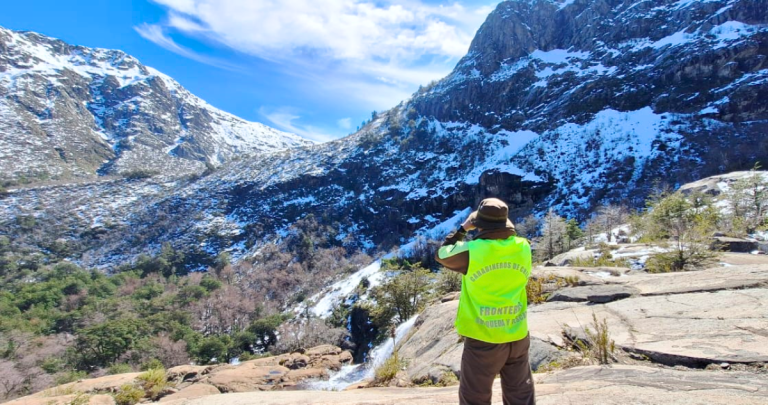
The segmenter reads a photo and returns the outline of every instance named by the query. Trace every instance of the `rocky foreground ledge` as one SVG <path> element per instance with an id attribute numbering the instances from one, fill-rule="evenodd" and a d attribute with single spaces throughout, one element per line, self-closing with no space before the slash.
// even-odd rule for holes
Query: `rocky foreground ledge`
<path id="1" fill-rule="evenodd" d="M 151 401 L 147 397 L 134 399 L 142 403 L 159 402 L 176 402 L 225 393 L 247 393 L 259 391 L 292 390 L 305 380 L 321 380 L 329 378 L 329 374 L 340 370 L 342 366 L 353 362 L 351 353 L 331 345 L 322 345 L 303 351 L 246 361 L 236 365 L 213 365 L 207 366 L 185 365 L 174 367 L 165 372 L 167 384 Z M 124 386 L 140 386 L 141 373 L 127 373 L 77 381 L 39 392 L 32 395 L 9 402 L 4 405 L 116 405 L 116 399 Z"/>
<path id="2" fill-rule="evenodd" d="M 748 373 L 715 373 L 700 371 L 679 371 L 645 367 L 618 365 L 606 368 L 595 366 L 574 368 L 550 374 L 536 375 L 537 404 L 568 404 L 573 405 L 586 404 L 709 404 L 739 405 L 768 403 L 768 380 L 767 376 Z M 169 405 L 236 405 L 257 404 L 284 405 L 315 404 L 384 404 L 388 405 L 453 404 L 457 404 L 457 386 L 441 388 L 377 388 L 338 392 L 292 391 L 231 394 L 187 400 L 168 402 Z M 498 379 L 494 386 L 494 404 L 501 404 L 500 384 Z"/>
<path id="3" fill-rule="evenodd" d="M 614 365 L 610 367 L 591 366 L 574 368 L 547 374 L 535 374 L 538 405 L 554 404 L 586 405 L 599 404 L 650 404 L 755 405 L 768 403 L 768 378 L 764 375 L 752 373 L 699 371 L 682 371 L 639 366 Z M 457 386 L 439 388 L 371 388 L 337 392 L 331 391 L 277 391 L 224 394 L 212 394 L 201 391 L 198 397 L 164 401 L 168 405 L 248 405 L 252 404 L 275 405 L 330 404 L 336 405 L 367 404 L 395 405 L 457 404 Z M 55 405 L 72 403 L 76 396 L 67 395 L 54 398 L 25 398 L 8 403 L 14 405 Z M 108 405 L 114 403 L 111 397 L 106 395 L 97 395 L 90 398 L 90 405 Z M 501 404 L 500 384 L 498 379 L 494 385 L 494 404 Z"/>

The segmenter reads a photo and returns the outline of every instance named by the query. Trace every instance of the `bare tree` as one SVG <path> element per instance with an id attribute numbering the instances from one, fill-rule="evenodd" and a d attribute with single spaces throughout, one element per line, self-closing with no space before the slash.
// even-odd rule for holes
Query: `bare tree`
<path id="1" fill-rule="evenodd" d="M 607 241 L 612 243 L 613 237 L 613 230 L 618 226 L 626 222 L 628 215 L 628 211 L 627 207 L 610 204 L 601 206 L 596 210 L 596 214 L 593 219 L 594 223 L 598 226 L 601 232 L 605 232 L 607 235 Z"/>
<path id="2" fill-rule="evenodd" d="M 533 215 L 529 215 L 523 219 L 517 221 L 515 225 L 517 235 L 525 238 L 532 239 L 536 236 L 537 230 L 539 229 L 541 222 L 538 218 Z"/>
<path id="3" fill-rule="evenodd" d="M 174 341 L 167 334 L 161 334 L 151 339 L 152 351 L 151 349 L 153 357 L 161 361 L 165 367 L 169 368 L 180 365 L 189 364 L 190 360 L 188 353 L 186 342 L 182 340 L 178 341 Z"/>
<path id="4" fill-rule="evenodd" d="M 9 399 L 15 396 L 15 395 L 22 387 L 25 381 L 24 375 L 15 367 L 15 363 L 5 360 L 0 360 L 0 392 L 4 399 Z"/>
<path id="5" fill-rule="evenodd" d="M 193 309 L 195 320 L 195 328 L 205 335 L 234 333 L 245 329 L 253 319 L 256 312 L 256 303 L 241 292 L 238 287 L 224 285 L 223 287 L 212 292 L 210 296 L 199 301 Z"/>
<path id="6" fill-rule="evenodd" d="M 330 327 L 325 321 L 318 318 L 312 317 L 305 318 L 303 317 L 293 322 L 286 323 L 277 328 L 280 338 L 274 349 L 274 353 L 283 353 L 295 351 L 301 349 L 306 349 L 321 345 L 328 344 L 337 346 L 341 346 L 348 333 L 346 329 Z"/>
<path id="7" fill-rule="evenodd" d="M 543 220 L 541 230 L 541 240 L 539 244 L 540 248 L 539 251 L 543 259 L 547 260 L 563 252 L 565 248 L 565 243 L 567 235 L 567 225 L 565 219 L 557 215 L 554 211 L 550 210 Z"/>

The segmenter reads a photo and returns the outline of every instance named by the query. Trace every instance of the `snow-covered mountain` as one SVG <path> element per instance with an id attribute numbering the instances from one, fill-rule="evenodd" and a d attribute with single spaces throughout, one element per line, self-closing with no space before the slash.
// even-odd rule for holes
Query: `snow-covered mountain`
<path id="1" fill-rule="evenodd" d="M 149 67 L 121 51 L 89 48 L 70 45 L 58 40 L 30 32 L 17 32 L 0 28 L 0 167 L 6 180 L 66 179 L 132 171 L 138 169 L 161 172 L 185 173 L 205 170 L 205 163 L 218 166 L 236 156 L 249 155 L 311 144 L 308 140 L 256 123 L 246 121 L 217 109 L 192 94 L 171 78 Z"/>
<path id="2" fill-rule="evenodd" d="M 746 167 L 767 155 L 768 65 L 765 46 L 768 41 L 768 2 L 763 0 L 581 1 L 521 0 L 501 2 L 478 32 L 467 55 L 446 79 L 414 98 L 413 108 L 438 122 L 459 122 L 479 124 L 489 132 L 511 131 L 513 139 L 536 137 L 523 148 L 513 151 L 498 163 L 513 166 L 523 173 L 536 173 L 556 185 L 546 204 L 573 215 L 606 199 L 640 203 L 654 181 L 666 182 L 673 186 L 716 173 Z"/>
<path id="3" fill-rule="evenodd" d="M 755 162 L 768 160 L 768 0 L 574 0 L 520 0 L 501 2 L 477 33 L 468 54 L 448 77 L 415 93 L 412 98 L 379 115 L 356 134 L 330 143 L 272 153 L 226 164 L 210 175 L 197 179 L 154 179 L 148 182 L 127 181 L 14 191 L 0 203 L 0 232 L 15 233 L 14 216 L 33 215 L 57 225 L 49 236 L 76 239 L 82 248 L 72 258 L 93 265 L 110 265 L 156 249 L 166 240 L 181 248 L 195 247 L 198 254 L 212 256 L 226 249 L 237 259 L 254 254 L 265 241 L 279 239 L 293 222 L 309 214 L 334 228 L 340 245 L 372 251 L 403 245 L 416 235 L 428 231 L 491 195 L 510 202 L 512 219 L 554 208 L 560 214 L 584 219 L 599 203 L 621 202 L 640 207 L 650 190 L 660 184 L 678 185 L 723 172 L 751 168 Z M 105 198 L 110 188 L 119 190 L 120 204 Z M 99 238 L 83 238 L 77 235 L 92 235 L 97 228 Z M 39 206 L 57 208 L 40 211 Z"/>

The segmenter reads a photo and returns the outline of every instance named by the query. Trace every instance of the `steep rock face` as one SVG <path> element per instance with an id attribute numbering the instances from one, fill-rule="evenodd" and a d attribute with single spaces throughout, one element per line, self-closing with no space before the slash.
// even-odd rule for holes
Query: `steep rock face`
<path id="1" fill-rule="evenodd" d="M 69 45 L 59 40 L 28 32 L 16 32 L 0 28 L 0 164 L 6 180 L 16 180 L 23 176 L 31 179 L 92 177 L 97 173 L 120 173 L 140 168 L 159 171 L 185 172 L 200 171 L 206 163 L 217 166 L 238 154 L 252 154 L 311 144 L 298 136 L 278 131 L 258 123 L 248 122 L 216 109 L 193 95 L 172 79 L 120 51 L 89 48 Z"/>
<path id="2" fill-rule="evenodd" d="M 478 32 L 468 54 L 447 78 L 417 95 L 411 103 L 418 112 L 442 122 L 470 122 L 480 124 L 489 131 L 532 131 L 540 135 L 511 159 L 517 167 L 552 180 L 559 186 L 547 202 L 575 213 L 604 199 L 640 201 L 655 180 L 676 185 L 720 172 L 737 169 L 766 157 L 767 146 L 765 136 L 768 107 L 758 100 L 768 98 L 767 3 L 759 0 L 687 1 L 574 1 L 527 0 L 501 2 Z M 624 183 L 626 188 L 615 189 L 617 183 Z"/>

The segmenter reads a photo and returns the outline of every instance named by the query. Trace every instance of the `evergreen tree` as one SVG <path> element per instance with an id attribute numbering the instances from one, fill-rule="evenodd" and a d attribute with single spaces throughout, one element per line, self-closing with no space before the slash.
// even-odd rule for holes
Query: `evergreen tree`
<path id="1" fill-rule="evenodd" d="M 650 272 L 663 272 L 693 270 L 709 263 L 716 255 L 709 250 L 709 240 L 707 236 L 713 229 L 718 220 L 719 213 L 710 200 L 702 194 L 688 197 L 680 193 L 675 193 L 664 198 L 651 206 L 649 211 L 645 216 L 645 236 L 652 240 L 666 241 L 670 251 L 666 253 L 656 255 L 649 260 L 646 265 Z"/>
<path id="2" fill-rule="evenodd" d="M 574 219 L 569 219 L 566 224 L 566 236 L 567 250 L 571 250 L 573 245 L 575 245 L 584 235 L 584 233 L 580 227 L 578 221 Z"/>
<path id="3" fill-rule="evenodd" d="M 756 165 L 747 177 L 738 180 L 732 184 L 726 196 L 726 200 L 731 208 L 730 222 L 733 230 L 738 234 L 745 235 L 754 233 L 757 229 L 765 224 L 768 211 L 768 182 L 763 172 L 758 172 L 759 165 Z"/>

